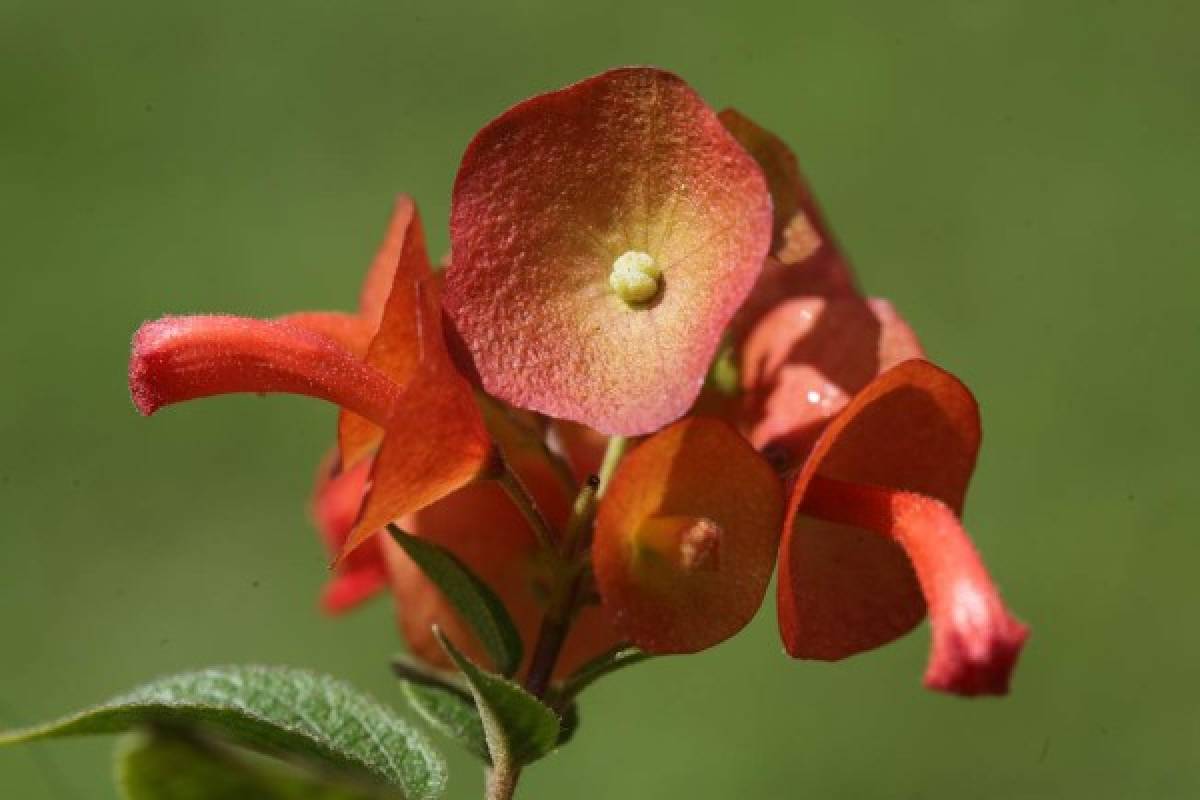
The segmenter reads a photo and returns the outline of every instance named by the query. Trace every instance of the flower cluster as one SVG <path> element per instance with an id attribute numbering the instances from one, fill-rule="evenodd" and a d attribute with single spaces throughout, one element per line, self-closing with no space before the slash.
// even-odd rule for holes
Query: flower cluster
<path id="1" fill-rule="evenodd" d="M 592 657 L 626 641 L 650 653 L 690 653 L 713 646 L 741 630 L 759 609 L 778 562 L 778 618 L 784 646 L 796 658 L 834 660 L 881 646 L 910 631 L 929 611 L 934 639 L 925 684 L 962 695 L 1004 693 L 1027 630 L 1005 608 L 959 520 L 980 441 L 979 409 L 965 385 L 925 359 L 915 334 L 887 302 L 862 295 L 786 144 L 733 109 L 716 114 L 678 77 L 656 69 L 625 67 L 520 103 L 481 129 L 466 150 L 453 188 L 448 266 L 432 269 L 415 204 L 401 196 L 354 313 L 313 312 L 266 320 L 216 316 L 168 317 L 144 325 L 135 336 L 129 378 L 134 401 L 145 415 L 178 401 L 231 392 L 288 392 L 320 397 L 341 407 L 336 448 L 320 471 L 314 511 L 337 565 L 322 604 L 336 613 L 390 587 L 404 634 L 417 657 L 447 667 L 434 625 L 479 663 L 488 655 L 436 585 L 382 529 L 393 523 L 455 555 L 502 599 L 525 641 L 539 640 L 526 660 L 526 684 L 536 692 Z"/>

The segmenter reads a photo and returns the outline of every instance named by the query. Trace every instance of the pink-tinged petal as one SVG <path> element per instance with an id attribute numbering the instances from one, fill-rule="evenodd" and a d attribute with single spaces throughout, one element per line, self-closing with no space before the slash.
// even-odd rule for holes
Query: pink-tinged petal
<path id="1" fill-rule="evenodd" d="M 928 605 L 933 630 L 931 654 L 924 680 L 928 688 L 967 696 L 1008 693 L 1010 677 L 1029 630 L 1009 613 L 955 512 L 943 502 L 924 495 L 835 480 L 817 475 L 808 482 L 800 511 L 817 518 L 884 534 L 900 545 L 912 563 Z"/>
<path id="2" fill-rule="evenodd" d="M 129 375 L 132 398 L 139 411 L 148 416 L 164 406 L 195 398 L 232 393 L 290 393 L 322 398 L 382 424 L 387 421 L 399 390 L 386 376 L 328 338 L 286 323 L 229 316 L 168 317 L 142 325 L 134 336 Z"/>
<path id="3" fill-rule="evenodd" d="M 583 423 L 603 433 L 633 435 L 653 431 L 683 414 L 695 399 L 723 330 L 758 275 L 770 240 L 771 208 L 762 172 L 699 97 L 678 77 L 649 67 L 614 70 L 517 105 L 484 128 L 467 148 L 455 184 L 451 215 L 452 263 L 446 275 L 446 307 L 470 353 L 486 390 L 514 405 Z"/>
<path id="4" fill-rule="evenodd" d="M 814 293 L 784 299 L 761 318 L 746 337 L 741 351 L 742 425 L 755 447 L 772 450 L 794 465 L 802 462 L 825 425 L 875 376 L 900 362 L 924 355 L 911 329 L 886 300 L 865 300 L 855 293 L 835 291 L 826 294 Z"/>
<path id="5" fill-rule="evenodd" d="M 871 298 L 867 302 L 880 324 L 880 336 L 878 349 L 879 359 L 879 372 L 885 371 L 904 361 L 916 358 L 924 358 L 925 354 L 918 338 L 913 330 L 889 301 L 879 298 Z"/>
<path id="6" fill-rule="evenodd" d="M 277 318 L 277 322 L 298 327 L 322 335 L 336 342 L 359 358 L 366 358 L 367 349 L 374 332 L 373 326 L 359 316 L 342 312 L 298 312 Z"/>
<path id="7" fill-rule="evenodd" d="M 969 391 L 954 377 L 924 360 L 909 360 L 882 374 L 856 395 L 821 434 L 794 485 L 780 550 L 778 596 L 779 624 L 785 647 L 794 657 L 835 660 L 883 645 L 909 631 L 925 614 L 924 589 L 934 615 L 935 647 L 928 680 L 937 688 L 963 692 L 1000 690 L 1024 631 L 1006 615 L 994 613 L 1000 601 L 957 522 L 978 450 L 981 434 L 977 405 Z M 853 518 L 857 505 L 824 502 L 819 492 L 808 498 L 809 485 L 830 486 L 830 481 L 878 488 L 888 496 L 906 495 L 885 527 L 866 515 Z M 984 598 L 983 606 L 970 607 L 971 597 Z M 972 591 L 959 592 L 960 583 Z"/>
<path id="8" fill-rule="evenodd" d="M 411 197 L 400 194 L 396 199 L 383 240 L 370 266 L 361 289 L 358 314 L 369 323 L 373 331 L 380 323 L 394 282 L 394 278 L 416 209 Z"/>
<path id="9" fill-rule="evenodd" d="M 727 108 L 718 114 L 721 122 L 756 161 L 765 175 L 773 203 L 773 232 L 771 252 L 781 261 L 788 264 L 806 261 L 819 255 L 822 248 L 837 249 L 830 232 L 792 151 L 779 137 L 764 129 L 735 109 Z"/>
<path id="10" fill-rule="evenodd" d="M 598 509 L 592 553 L 595 576 L 605 611 L 632 643 L 651 653 L 690 653 L 712 647 L 743 629 L 760 607 L 773 570 L 783 513 L 783 484 L 765 460 L 727 423 L 712 418 L 690 417 L 645 440 L 622 461 Z"/>
<path id="11" fill-rule="evenodd" d="M 341 551 L 357 518 L 366 490 L 370 467 L 370 462 L 363 462 L 344 472 L 338 472 L 334 469 L 337 459 L 336 454 L 325 460 L 320 470 L 314 494 L 313 515 L 330 557 L 336 557 Z M 379 539 L 373 539 L 340 561 L 322 593 L 321 605 L 329 614 L 343 613 L 387 587 L 388 571 Z"/>

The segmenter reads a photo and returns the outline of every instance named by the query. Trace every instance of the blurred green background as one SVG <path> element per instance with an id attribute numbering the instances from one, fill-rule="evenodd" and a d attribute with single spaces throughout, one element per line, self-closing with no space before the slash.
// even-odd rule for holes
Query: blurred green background
<path id="1" fill-rule="evenodd" d="M 351 305 L 396 191 L 410 191 L 421 201 L 435 254 L 445 250 L 448 196 L 458 157 L 473 131 L 514 101 L 621 63 L 653 62 L 680 72 L 717 107 L 733 104 L 792 142 L 871 292 L 892 298 L 918 328 L 931 354 L 970 383 L 983 404 L 987 437 L 967 522 L 1012 605 L 1035 630 L 1008 700 L 966 702 L 921 690 L 927 628 L 884 650 L 835 665 L 794 662 L 782 655 L 770 607 L 738 638 L 704 655 L 654 663 L 602 683 L 585 702 L 577 743 L 527 773 L 524 797 L 1189 798 L 1200 796 L 1200 581 L 1196 499 L 1200 341 L 1196 180 L 1200 175 L 1200 5 L 1190 2 L 951 0 L 936 2 L 498 2 L 78 3 L 0 2 L 0 366 L 0 522 L 2 530 L 0 725 L 32 722 L 100 699 L 160 673 L 225 662 L 294 663 L 342 675 L 386 700 L 402 703 L 384 665 L 399 644 L 387 602 L 335 621 L 314 610 L 325 562 L 305 512 L 314 465 L 331 440 L 333 412 L 313 401 L 234 398 L 179 407 L 146 422 L 132 411 L 124 384 L 128 337 L 139 321 L 167 312 L 220 311 L 261 315 Z M 44 800 L 111 797 L 108 740 L 53 743 L 0 751 L 0 796 Z M 468 758 L 455 755 L 451 798 L 479 797 L 480 777 Z"/>

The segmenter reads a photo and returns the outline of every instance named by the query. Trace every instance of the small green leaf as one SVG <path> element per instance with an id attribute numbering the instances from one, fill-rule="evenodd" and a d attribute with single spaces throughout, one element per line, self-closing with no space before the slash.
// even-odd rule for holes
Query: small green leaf
<path id="1" fill-rule="evenodd" d="M 239 800 L 251 798 L 255 800 L 385 800 L 390 796 L 364 788 L 338 785 L 279 762 L 269 763 L 246 752 L 193 738 L 170 735 L 137 736 L 118 751 L 115 779 L 124 800 Z"/>
<path id="2" fill-rule="evenodd" d="M 557 696 L 565 700 L 572 699 L 597 680 L 615 671 L 645 661 L 653 656 L 629 645 L 621 645 L 597 657 L 583 665 L 565 681 Z"/>
<path id="3" fill-rule="evenodd" d="M 343 682 L 301 670 L 250 666 L 216 668 L 160 679 L 98 706 L 40 727 L 0 734 L 0 745 L 69 736 L 116 733 L 151 725 L 199 727 L 228 740 L 269 754 L 297 757 L 336 770 L 395 786 L 413 800 L 438 797 L 444 788 L 446 775 L 445 763 L 420 730 Z"/>
<path id="4" fill-rule="evenodd" d="M 486 763 L 490 761 L 483 725 L 470 690 L 463 683 L 439 675 L 405 657 L 397 657 L 393 662 L 393 669 L 400 680 L 402 692 L 412 708 L 435 730 L 459 743 Z"/>
<path id="5" fill-rule="evenodd" d="M 438 587 L 476 634 L 490 656 L 496 668 L 506 676 L 512 676 L 520 666 L 523 656 L 522 642 L 516 627 L 503 604 L 493 591 L 452 554 L 437 545 L 407 533 L 395 525 L 388 525 L 389 533 L 407 554 Z"/>
<path id="6" fill-rule="evenodd" d="M 559 718 L 552 709 L 515 683 L 498 675 L 486 672 L 472 663 L 434 626 L 434 632 L 444 649 L 462 672 L 471 690 L 480 716 L 492 763 L 497 770 L 508 770 L 534 761 L 550 752 L 557 746 L 560 730 Z"/>
<path id="7" fill-rule="evenodd" d="M 485 762 L 491 762 L 483 726 L 472 697 L 439 687 L 408 682 L 403 682 L 402 691 L 412 708 L 438 732 L 456 741 Z"/>

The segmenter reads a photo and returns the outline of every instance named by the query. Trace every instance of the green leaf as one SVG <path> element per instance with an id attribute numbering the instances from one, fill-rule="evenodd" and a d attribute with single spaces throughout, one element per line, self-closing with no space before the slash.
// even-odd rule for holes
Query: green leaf
<path id="1" fill-rule="evenodd" d="M 421 732 L 386 708 L 341 681 L 301 670 L 250 666 L 216 668 L 160 679 L 98 706 L 42 726 L 0 735 L 0 745 L 69 736 L 114 733 L 151 725 L 202 727 L 212 734 L 270 754 L 299 757 L 338 770 L 395 786 L 413 800 L 438 797 L 444 788 L 446 776 L 444 761 Z"/>
<path id="2" fill-rule="evenodd" d="M 470 690 L 464 685 L 432 673 L 427 669 L 402 656 L 393 661 L 393 669 L 401 680 L 402 692 L 412 708 L 435 730 L 460 744 L 487 763 L 491 763 L 482 722 Z"/>
<path id="3" fill-rule="evenodd" d="M 552 709 L 515 683 L 503 677 L 482 670 L 465 657 L 435 625 L 434 632 L 446 652 L 462 672 L 471 690 L 481 720 L 492 763 L 497 770 L 509 770 L 534 761 L 550 752 L 557 746 L 560 730 L 559 718 Z"/>
<path id="4" fill-rule="evenodd" d="M 449 601 L 477 635 L 498 670 L 506 676 L 512 676 L 520 666 L 523 656 L 522 642 L 516 627 L 503 604 L 493 591 L 452 554 L 437 545 L 407 533 L 395 525 L 388 525 L 389 533 L 407 554 L 440 589 Z"/>
<path id="5" fill-rule="evenodd" d="M 629 645 L 621 645 L 593 659 L 581 667 L 565 681 L 557 696 L 565 700 L 572 699 L 597 680 L 615 671 L 645 661 L 653 656 Z"/>
<path id="6" fill-rule="evenodd" d="M 193 738 L 170 735 L 136 736 L 117 753 L 116 782 L 124 800 L 321 800 L 384 800 L 389 796 L 364 788 L 338 785 L 278 762 L 268 763 L 263 759 L 254 759 L 246 752 Z"/>
<path id="7" fill-rule="evenodd" d="M 404 682 L 401 691 L 413 709 L 437 731 L 459 743 L 486 763 L 491 763 L 484 728 L 472 697 L 440 687 Z"/>

